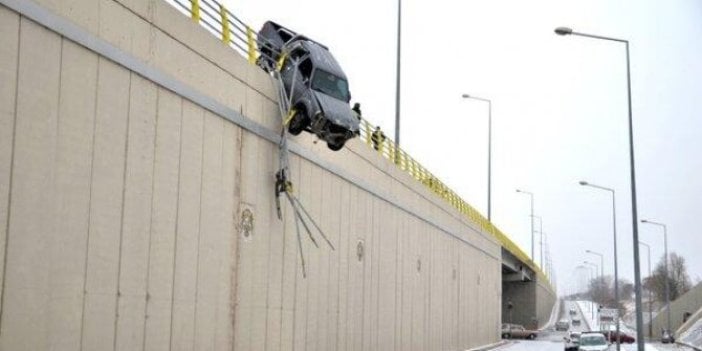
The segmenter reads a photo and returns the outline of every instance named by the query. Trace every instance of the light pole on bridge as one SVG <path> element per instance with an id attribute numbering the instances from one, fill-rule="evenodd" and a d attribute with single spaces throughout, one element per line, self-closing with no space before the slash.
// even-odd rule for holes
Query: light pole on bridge
<path id="1" fill-rule="evenodd" d="M 521 190 L 516 188 L 516 192 L 524 194 L 529 195 L 530 199 L 530 208 L 531 230 L 531 259 L 533 262 L 535 258 L 534 253 L 534 194 L 528 191 Z"/>
<path id="2" fill-rule="evenodd" d="M 668 265 L 668 248 L 667 231 L 667 227 L 665 224 L 644 219 L 640 222 L 644 223 L 658 226 L 663 228 L 664 239 L 664 243 L 665 277 L 665 296 L 666 300 L 667 320 L 667 327 L 669 334 L 671 331 L 671 322 L 670 299 L 669 274 Z"/>

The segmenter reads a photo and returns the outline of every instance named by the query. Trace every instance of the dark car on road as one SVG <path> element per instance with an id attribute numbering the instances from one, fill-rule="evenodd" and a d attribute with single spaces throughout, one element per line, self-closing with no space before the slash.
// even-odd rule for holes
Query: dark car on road
<path id="1" fill-rule="evenodd" d="M 620 331 L 619 336 L 620 334 L 620 343 L 626 343 L 630 344 L 635 342 L 635 338 L 632 336 Z M 614 343 L 616 342 L 617 338 L 617 332 L 615 331 L 611 331 L 605 334 L 609 342 Z"/>
<path id="2" fill-rule="evenodd" d="M 261 55 L 257 64 L 267 71 L 279 68 L 286 95 L 290 98 L 290 105 L 294 113 L 288 122 L 288 130 L 293 136 L 307 130 L 326 142 L 328 147 L 334 151 L 342 149 L 346 141 L 358 135 L 360 120 L 353 114 L 349 104 L 351 97 L 347 78 L 341 67 L 326 46 L 294 32 L 271 21 L 265 23 L 259 33 Z"/>
<path id="3" fill-rule="evenodd" d="M 555 330 L 558 331 L 568 331 L 570 326 L 567 320 L 560 320 L 562 321 L 558 321 L 555 325 Z"/>

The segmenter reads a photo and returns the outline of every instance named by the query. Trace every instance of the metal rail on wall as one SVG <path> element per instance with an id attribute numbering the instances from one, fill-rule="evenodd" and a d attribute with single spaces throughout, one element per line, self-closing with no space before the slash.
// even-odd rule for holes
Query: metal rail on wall
<path id="1" fill-rule="evenodd" d="M 360 139 L 363 143 L 394 164 L 450 204 L 456 209 L 498 240 L 506 250 L 525 263 L 545 281 L 551 281 L 529 256 L 501 231 L 445 184 L 403 150 L 397 147 L 393 140 L 375 131 L 372 125 L 368 120 L 361 118 Z M 258 37 L 257 32 L 227 9 L 224 5 L 215 0 L 164 0 L 217 37 L 225 44 L 247 59 L 250 64 L 255 64 L 261 54 L 259 47 L 265 44 L 268 49 L 272 49 L 265 38 Z"/>

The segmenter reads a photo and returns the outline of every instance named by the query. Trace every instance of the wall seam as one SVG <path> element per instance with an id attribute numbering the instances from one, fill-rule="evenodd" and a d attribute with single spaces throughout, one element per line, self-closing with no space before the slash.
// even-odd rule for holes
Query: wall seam
<path id="1" fill-rule="evenodd" d="M 93 181 L 95 158 L 95 147 L 97 124 L 98 98 L 98 87 L 100 80 L 100 65 L 102 58 L 97 54 L 95 87 L 94 96 L 93 123 L 93 130 L 91 143 L 90 174 L 90 181 L 88 207 L 88 216 L 84 267 L 83 284 L 83 300 L 81 312 L 81 318 L 79 350 L 83 350 L 83 342 L 85 318 L 85 311 L 87 292 L 87 277 L 89 254 L 92 212 L 92 198 L 94 182 Z"/>
<path id="2" fill-rule="evenodd" d="M 6 299 L 6 289 L 7 259 L 10 234 L 10 227 L 12 190 L 14 167 L 14 160 L 16 145 L 17 115 L 17 111 L 19 91 L 19 72 L 20 64 L 21 42 L 21 29 L 23 18 L 19 13 L 16 18 L 18 18 L 16 67 L 15 90 L 13 120 L 12 147 L 11 152 L 9 174 L 8 185 L 7 216 L 5 226 L 5 241 L 3 261 L 3 272 L 1 285 L 2 293 L 0 301 L 0 339 L 2 335 L 2 325 L 5 297 Z"/>
<path id="3" fill-rule="evenodd" d="M 173 322 L 174 309 L 175 303 L 175 287 L 176 267 L 178 247 L 178 237 L 179 223 L 178 219 L 180 215 L 180 194 L 182 170 L 181 172 L 182 163 L 181 163 L 183 144 L 182 139 L 183 141 L 183 99 L 179 97 L 180 111 L 180 124 L 178 166 L 178 177 L 176 193 L 176 216 L 174 232 L 174 244 L 172 266 L 173 269 L 171 282 L 172 285 L 171 290 L 171 304 L 170 309 L 171 313 L 169 335 L 169 345 L 168 349 L 172 350 Z"/>
<path id="4" fill-rule="evenodd" d="M 117 288 L 115 300 L 115 316 L 113 332 L 113 350 L 115 350 L 117 346 L 117 336 L 119 313 L 120 295 L 121 297 L 120 289 L 121 285 L 120 282 L 123 241 L 124 222 L 125 204 L 125 196 L 127 188 L 126 180 L 127 174 L 127 167 L 129 159 L 129 137 L 131 109 L 132 83 L 133 72 L 129 72 L 129 93 L 127 107 L 127 120 L 126 127 L 125 152 L 122 186 L 122 198 L 121 203 L 119 247 L 117 267 Z"/>

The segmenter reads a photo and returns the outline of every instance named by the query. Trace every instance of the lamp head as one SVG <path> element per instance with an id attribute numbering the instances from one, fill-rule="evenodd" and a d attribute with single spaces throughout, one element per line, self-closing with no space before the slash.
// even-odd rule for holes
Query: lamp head
<path id="1" fill-rule="evenodd" d="M 588 250 L 586 250 L 586 253 L 592 253 L 592 251 Z"/>
<path id="2" fill-rule="evenodd" d="M 563 36 L 572 34 L 573 30 L 571 28 L 565 27 L 559 27 L 554 30 L 554 31 L 556 34 L 561 35 Z"/>
<path id="3" fill-rule="evenodd" d="M 642 219 L 641 222 L 644 223 L 649 223 L 649 221 L 645 219 Z"/>
<path id="4" fill-rule="evenodd" d="M 521 193 L 522 191 L 520 189 L 516 189 L 516 192 Z"/>
<path id="5" fill-rule="evenodd" d="M 581 186 L 585 186 L 590 184 L 586 181 L 579 181 L 579 183 Z"/>
<path id="6" fill-rule="evenodd" d="M 462 98 L 463 98 L 467 99 L 471 97 L 469 94 L 464 94 L 466 93 L 462 94 Z"/>

